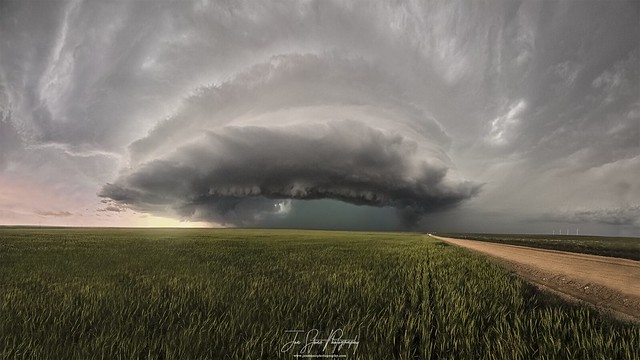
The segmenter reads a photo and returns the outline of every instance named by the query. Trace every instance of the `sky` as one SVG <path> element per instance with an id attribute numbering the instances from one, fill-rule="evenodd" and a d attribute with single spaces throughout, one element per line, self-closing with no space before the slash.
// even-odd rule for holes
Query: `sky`
<path id="1" fill-rule="evenodd" d="M 640 237 L 640 2 L 619 0 L 520 1 L 516 0 L 456 1 L 162 1 L 0 0 L 0 225 L 294 227 L 328 229 L 597 234 Z"/>

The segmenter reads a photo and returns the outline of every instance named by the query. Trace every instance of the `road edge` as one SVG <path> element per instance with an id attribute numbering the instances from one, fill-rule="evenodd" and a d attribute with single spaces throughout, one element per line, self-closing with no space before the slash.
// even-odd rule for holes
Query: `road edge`
<path id="1" fill-rule="evenodd" d="M 567 291 L 567 288 L 562 289 L 551 283 L 543 283 L 536 279 L 546 273 L 542 268 L 534 268 L 511 261 L 499 258 L 483 252 L 472 249 L 450 242 L 446 238 L 431 234 L 426 234 L 432 238 L 444 242 L 450 245 L 465 249 L 472 252 L 483 255 L 504 268 L 521 279 L 542 291 L 545 291 L 555 295 L 566 301 L 587 306 L 603 314 L 624 322 L 640 323 L 640 316 L 624 311 L 617 306 L 607 306 L 595 303 L 589 298 L 573 291 Z M 611 288 L 601 287 L 613 293 L 619 293 Z M 547 278 L 551 279 L 559 274 L 548 274 Z M 539 250 L 536 248 L 522 246 L 517 246 L 528 249 Z M 464 241 L 465 239 L 452 238 Z"/>

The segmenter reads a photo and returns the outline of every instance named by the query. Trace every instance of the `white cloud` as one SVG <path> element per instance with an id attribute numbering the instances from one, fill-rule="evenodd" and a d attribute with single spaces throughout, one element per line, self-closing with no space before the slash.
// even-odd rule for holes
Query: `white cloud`
<path id="1" fill-rule="evenodd" d="M 527 109 L 527 103 L 522 99 L 511 104 L 506 112 L 491 121 L 491 127 L 487 139 L 490 144 L 498 146 L 506 145 L 510 143 L 516 134 L 519 125 L 520 125 L 522 113 Z"/>

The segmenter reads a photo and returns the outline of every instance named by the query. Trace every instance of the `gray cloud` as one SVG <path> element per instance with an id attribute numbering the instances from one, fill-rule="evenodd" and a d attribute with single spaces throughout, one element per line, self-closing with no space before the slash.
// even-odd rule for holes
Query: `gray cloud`
<path id="1" fill-rule="evenodd" d="M 537 231 L 540 219 L 564 209 L 601 213 L 602 209 L 628 209 L 640 203 L 640 4 L 637 1 L 569 0 L 560 2 L 497 0 L 489 2 L 443 1 L 0 1 L 0 180 L 18 179 L 91 208 L 106 206 L 96 197 L 96 192 L 129 202 L 130 207 L 185 219 L 222 219 L 228 223 L 291 224 L 291 218 L 306 224 L 319 209 L 333 209 L 325 200 L 295 200 L 304 198 L 283 190 L 288 183 L 302 183 L 312 172 L 320 180 L 309 185 L 305 199 L 325 197 L 368 205 L 348 207 L 353 212 L 378 211 L 388 206 L 402 209 L 417 208 L 415 215 L 430 212 L 420 224 L 428 224 L 430 218 L 448 228 L 464 227 L 467 231 Z M 363 185 L 347 177 L 349 171 L 338 165 L 311 132 L 325 135 L 323 144 L 331 144 L 344 159 L 357 163 L 357 154 L 379 151 L 380 162 L 369 168 L 359 163 L 353 167 L 358 176 L 367 176 Z M 259 153 L 243 142 L 245 135 L 265 149 L 264 169 L 273 167 L 277 171 L 239 170 L 243 164 L 253 164 Z M 284 185 L 267 187 L 270 195 L 236 194 L 244 181 L 259 186 L 273 178 Z M 212 202 L 201 177 L 232 194 Z M 323 150 L 316 165 L 299 153 L 312 143 Z M 638 235 L 640 226 L 626 220 L 625 212 L 611 211 L 608 222 L 630 224 Z M 597 215 L 569 217 L 585 223 L 602 224 Z M 387 200 L 360 200 L 369 191 Z M 291 154 L 278 153 L 272 140 L 286 147 Z M 611 233 L 614 226 L 589 227 Z M 235 172 L 235 179 L 223 177 L 222 171 Z M 354 228 L 361 228 L 361 217 L 354 216 Z M 280 161 L 291 156 L 291 166 L 285 167 Z M 358 129 L 349 140 L 342 132 Z M 426 183 L 431 193 L 418 187 Z M 476 195 L 477 184 L 485 184 Z"/>
<path id="2" fill-rule="evenodd" d="M 37 210 L 36 209 L 35 214 L 42 216 L 49 217 L 68 217 L 74 215 L 70 212 L 68 211 L 45 211 Z"/>
<path id="3" fill-rule="evenodd" d="M 614 225 L 623 225 L 640 226 L 640 205 L 639 205 L 622 208 L 611 208 L 583 210 L 575 210 L 571 212 L 560 212 L 547 217 L 543 220 L 551 221 L 575 223 L 594 223 Z"/>
<path id="4" fill-rule="evenodd" d="M 177 214 L 191 218 L 245 224 L 249 224 L 267 213 L 280 213 L 276 199 L 335 199 L 354 204 L 396 208 L 409 212 L 422 213 L 451 207 L 475 195 L 479 189 L 479 185 L 448 176 L 449 165 L 439 152 L 420 148 L 418 143 L 400 135 L 385 133 L 358 122 L 345 120 L 316 124 L 293 125 L 274 129 L 262 127 L 228 127 L 206 134 L 190 144 L 180 148 L 165 158 L 151 161 L 138 167 L 104 188 L 100 195 L 143 211 L 174 210 Z"/>
<path id="5" fill-rule="evenodd" d="M 179 110 L 170 117 L 159 122 L 147 135 L 131 144 L 130 151 L 134 163 L 153 158 L 175 148 L 176 143 L 181 144 L 200 134 L 203 129 L 212 129 L 229 124 L 238 126 L 255 124 L 269 126 L 286 125 L 292 123 L 334 120 L 337 113 L 344 117 L 361 119 L 371 125 L 410 133 L 414 137 L 419 137 L 443 151 L 448 150 L 451 140 L 427 109 L 413 102 L 411 97 L 407 98 L 397 96 L 407 89 L 383 69 L 366 60 L 345 58 L 330 54 L 317 55 L 313 54 L 300 55 L 295 54 L 270 58 L 266 62 L 257 65 L 219 85 L 198 87 L 193 95 L 185 99 Z"/>
<path id="6" fill-rule="evenodd" d="M 0 110 L 0 169 L 1 171 L 11 159 L 19 153 L 22 148 L 22 144 L 18 133 L 13 124 L 10 112 L 7 112 Z"/>
<path id="7" fill-rule="evenodd" d="M 173 116 L 161 122 L 145 137 L 132 143 L 130 150 L 134 172 L 105 187 L 100 194 L 144 211 L 166 212 L 167 207 L 184 218 L 196 220 L 212 220 L 247 225 L 261 221 L 266 214 L 281 214 L 277 201 L 267 199 L 336 199 L 354 204 L 398 208 L 405 223 L 414 223 L 421 213 L 449 208 L 475 195 L 480 186 L 461 180 L 454 170 L 447 176 L 453 166 L 446 153 L 451 141 L 436 120 L 424 109 L 405 98 L 395 96 L 403 91 L 402 85 L 378 66 L 364 60 L 341 57 L 334 54 L 276 56 L 220 85 L 199 88 Z M 335 115 L 353 119 L 349 121 L 336 121 Z M 148 180 L 163 178 L 164 184 Z M 201 140 L 203 130 L 210 134 Z M 173 154 L 177 145 L 184 146 Z"/>

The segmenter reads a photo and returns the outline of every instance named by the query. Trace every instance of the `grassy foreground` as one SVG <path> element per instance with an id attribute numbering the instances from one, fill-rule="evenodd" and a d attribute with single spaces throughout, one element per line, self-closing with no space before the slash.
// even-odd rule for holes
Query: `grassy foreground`
<path id="1" fill-rule="evenodd" d="M 613 322 L 584 307 L 569 305 L 536 291 L 485 258 L 419 234 L 236 230 L 30 229 L 0 229 L 0 359 L 82 359 L 292 359 L 297 354 L 335 354 L 347 359 L 530 359 L 639 359 L 640 326 Z M 305 345 L 308 333 L 312 338 L 318 328 L 317 340 L 328 338 L 334 329 L 333 342 Z M 291 343 L 295 334 L 286 330 L 301 330 L 297 338 L 301 344 Z"/>
<path id="2" fill-rule="evenodd" d="M 545 235 L 501 234 L 443 234 L 438 235 L 457 238 L 500 243 L 533 247 L 554 250 L 565 251 L 597 255 L 630 259 L 635 260 L 640 260 L 640 238 L 622 237 L 585 236 L 563 235 Z"/>

